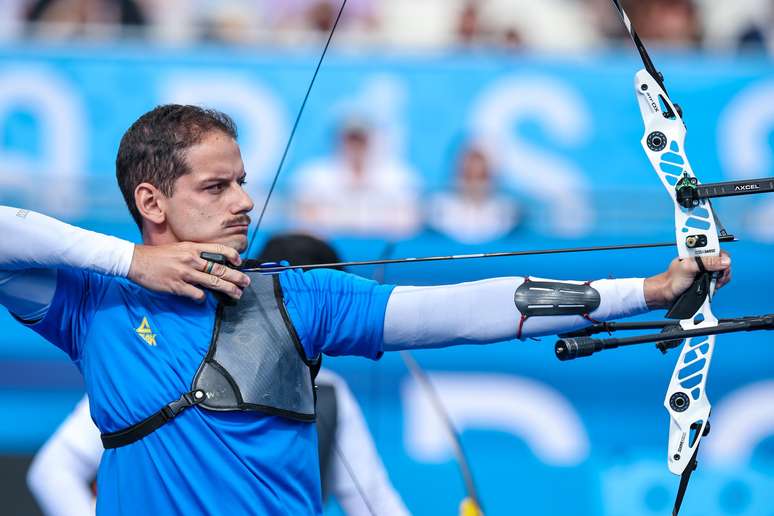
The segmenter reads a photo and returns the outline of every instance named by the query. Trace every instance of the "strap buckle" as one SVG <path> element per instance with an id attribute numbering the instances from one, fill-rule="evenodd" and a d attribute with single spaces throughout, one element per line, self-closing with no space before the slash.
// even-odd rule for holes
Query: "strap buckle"
<path id="1" fill-rule="evenodd" d="M 197 389 L 182 395 L 179 399 L 172 402 L 167 405 L 162 409 L 162 413 L 166 420 L 170 420 L 177 416 L 182 411 L 192 406 L 197 405 L 206 399 L 206 394 L 202 389 Z"/>

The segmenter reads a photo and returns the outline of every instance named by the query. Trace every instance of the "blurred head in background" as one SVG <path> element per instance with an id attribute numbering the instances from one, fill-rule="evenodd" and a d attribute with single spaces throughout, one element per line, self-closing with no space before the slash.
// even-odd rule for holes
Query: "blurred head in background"
<path id="1" fill-rule="evenodd" d="M 638 0 L 634 2 L 628 2 L 627 5 L 631 5 L 631 19 L 637 31 L 642 38 L 669 46 L 682 47 L 691 47 L 698 46 L 702 39 L 702 33 L 698 10 L 693 0 Z"/>
<path id="2" fill-rule="evenodd" d="M 360 120 L 351 119 L 345 122 L 340 131 L 339 136 L 339 149 L 341 156 L 347 167 L 354 176 L 361 176 L 365 175 L 368 162 L 371 152 L 371 131 L 367 124 Z"/>
<path id="3" fill-rule="evenodd" d="M 253 202 L 243 188 L 246 176 L 237 139 L 237 129 L 230 117 L 218 111 L 183 105 L 164 105 L 156 108 L 140 117 L 126 132 L 121 141 L 116 162 L 117 180 L 127 206 L 142 234 L 144 243 L 155 245 L 167 244 L 187 241 L 221 243 L 242 252 L 247 247 L 247 234 Z"/>
<path id="4" fill-rule="evenodd" d="M 292 265 L 299 265 L 333 263 L 340 262 L 340 257 L 334 248 L 325 241 L 311 235 L 302 233 L 283 233 L 272 236 L 265 244 L 258 257 L 260 262 L 279 262 L 285 260 Z M 335 268 L 341 271 L 341 266 Z"/>
<path id="5" fill-rule="evenodd" d="M 483 200 L 489 195 L 492 189 L 492 176 L 489 161 L 487 157 L 482 150 L 474 146 L 464 148 L 458 159 L 457 176 L 457 187 L 460 193 L 465 196 L 475 200 Z"/>
<path id="6" fill-rule="evenodd" d="M 99 34 L 103 37 L 114 37 L 124 34 L 123 28 L 139 29 L 147 23 L 144 2 L 136 0 L 35 0 L 27 3 L 24 19 L 31 24 L 28 31 L 32 35 L 59 39 Z"/>

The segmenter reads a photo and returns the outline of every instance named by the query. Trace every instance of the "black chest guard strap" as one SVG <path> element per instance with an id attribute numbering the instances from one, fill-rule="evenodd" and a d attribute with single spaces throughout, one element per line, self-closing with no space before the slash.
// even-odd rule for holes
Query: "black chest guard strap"
<path id="1" fill-rule="evenodd" d="M 163 425 L 174 418 L 184 410 L 192 406 L 200 403 L 205 399 L 205 395 L 204 391 L 197 390 L 186 393 L 177 400 L 168 404 L 164 408 L 140 422 L 123 430 L 111 433 L 101 434 L 101 439 L 105 449 L 117 448 L 134 442 L 141 439 L 150 434 Z"/>

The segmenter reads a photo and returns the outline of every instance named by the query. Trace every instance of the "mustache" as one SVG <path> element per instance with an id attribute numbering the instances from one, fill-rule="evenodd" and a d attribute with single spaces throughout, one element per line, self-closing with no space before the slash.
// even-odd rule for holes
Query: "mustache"
<path id="1" fill-rule="evenodd" d="M 252 222 L 250 217 L 246 215 L 229 220 L 225 223 L 223 227 L 229 227 L 236 226 L 245 225 L 249 226 Z"/>

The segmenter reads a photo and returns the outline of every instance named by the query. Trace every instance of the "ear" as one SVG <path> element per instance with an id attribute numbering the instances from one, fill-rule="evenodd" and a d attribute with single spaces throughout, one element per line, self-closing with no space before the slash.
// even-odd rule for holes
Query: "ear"
<path id="1" fill-rule="evenodd" d="M 148 221 L 155 224 L 163 224 L 166 219 L 166 215 L 165 211 L 166 205 L 166 196 L 158 189 L 150 183 L 141 183 L 135 188 L 134 197 L 137 208 L 141 216 Z"/>

